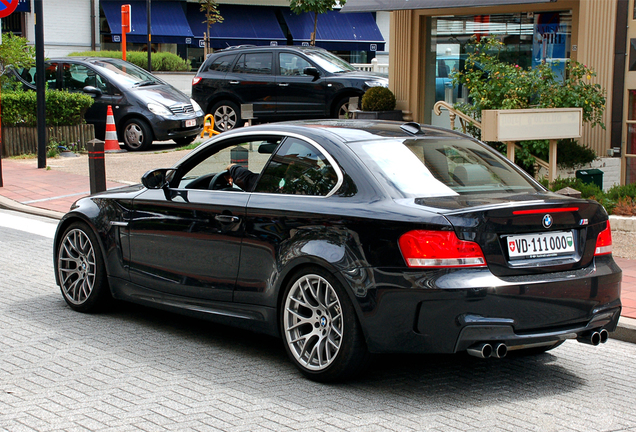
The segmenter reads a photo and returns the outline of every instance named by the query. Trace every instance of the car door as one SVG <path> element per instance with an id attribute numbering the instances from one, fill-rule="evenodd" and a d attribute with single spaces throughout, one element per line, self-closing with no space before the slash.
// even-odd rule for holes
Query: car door
<path id="1" fill-rule="evenodd" d="M 250 193 L 224 183 L 224 177 L 219 174 L 216 185 L 210 184 L 216 174 L 224 172 L 240 144 L 245 148 L 257 147 L 259 143 L 247 143 L 239 138 L 225 141 L 196 154 L 181 165 L 169 187 L 144 190 L 133 202 L 133 211 L 128 223 L 130 258 L 129 264 L 131 282 L 167 294 L 214 301 L 231 301 L 238 271 L 242 242 L 245 230 L 244 220 L 246 206 Z M 267 157 L 253 153 L 247 159 L 248 167 L 255 173 L 259 172 Z M 222 190 L 215 190 L 217 185 L 223 185 Z"/>
<path id="2" fill-rule="evenodd" d="M 116 104 L 121 104 L 124 96 L 100 74 L 90 67 L 84 64 L 69 62 L 65 62 L 62 66 L 62 73 L 61 88 L 70 92 L 84 92 L 84 88 L 91 86 L 99 90 L 97 93 L 85 93 L 94 98 L 94 103 L 85 114 L 85 119 L 87 123 L 95 125 L 95 137 L 103 140 L 105 136 L 105 130 L 107 118 L 107 108 L 110 104 L 115 112 Z"/>
<path id="3" fill-rule="evenodd" d="M 273 52 L 261 51 L 251 52 L 251 51 L 240 55 L 232 69 L 226 76 L 230 91 L 238 98 L 242 104 L 252 104 L 255 118 L 263 117 L 270 117 L 274 115 L 276 111 L 276 105 L 277 89 L 273 66 Z"/>
<path id="4" fill-rule="evenodd" d="M 304 69 L 317 67 L 298 53 L 292 52 L 278 52 L 278 73 L 276 78 L 277 86 L 277 117 L 300 117 L 304 118 L 319 117 L 326 115 L 329 111 L 326 105 L 327 98 L 325 89 L 326 83 L 323 78 L 305 74 Z"/>

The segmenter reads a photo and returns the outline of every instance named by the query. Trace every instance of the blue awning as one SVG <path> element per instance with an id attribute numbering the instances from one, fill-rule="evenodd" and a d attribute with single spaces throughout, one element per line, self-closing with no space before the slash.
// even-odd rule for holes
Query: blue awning
<path id="1" fill-rule="evenodd" d="M 30 0 L 20 0 L 15 10 L 15 12 L 31 12 L 31 4 Z"/>
<path id="2" fill-rule="evenodd" d="M 344 14 L 337 11 L 330 11 L 324 14 L 319 14 L 317 24 L 316 46 L 331 50 L 341 50 L 384 51 L 385 42 L 372 14 L 367 12 L 363 13 L 352 13 Z M 292 35 L 294 44 L 309 43 L 314 27 L 314 13 L 307 13 L 297 14 L 286 8 L 281 10 L 286 23 Z"/>
<path id="3" fill-rule="evenodd" d="M 167 43 L 188 44 L 192 42 L 193 36 L 184 11 L 184 3 L 175 1 L 167 1 L 163 2 L 153 1 L 151 5 L 151 42 L 156 43 Z M 147 16 L 146 1 L 116 0 L 110 1 L 102 0 L 101 5 L 111 30 L 111 35 L 121 35 L 121 4 L 131 4 L 132 29 L 126 36 L 128 42 L 137 43 L 146 43 L 148 38 L 147 33 Z"/>
<path id="4" fill-rule="evenodd" d="M 216 49 L 245 44 L 266 45 L 286 44 L 286 39 L 276 17 L 275 8 L 264 6 L 243 6 L 222 4 L 217 7 L 223 18 L 222 22 L 210 25 L 211 46 Z M 208 31 L 204 12 L 200 11 L 200 5 L 196 3 L 188 3 L 187 16 L 190 27 L 196 39 L 196 46 L 203 46 L 203 35 Z"/>

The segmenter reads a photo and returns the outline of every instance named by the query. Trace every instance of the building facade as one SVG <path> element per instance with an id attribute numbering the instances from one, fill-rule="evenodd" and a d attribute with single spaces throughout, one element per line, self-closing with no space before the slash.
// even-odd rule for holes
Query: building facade
<path id="1" fill-rule="evenodd" d="M 398 107 L 403 110 L 407 119 L 427 123 L 439 121 L 432 111 L 435 101 L 449 99 L 452 103 L 465 94 L 444 92 L 444 67 L 462 60 L 464 43 L 472 36 L 496 36 L 517 53 L 516 63 L 525 67 L 532 66 L 543 60 L 554 64 L 555 72 L 571 59 L 592 67 L 598 74 L 593 80 L 605 89 L 607 102 L 603 120 L 607 129 L 585 127 L 580 142 L 594 150 L 598 156 L 621 157 L 622 182 L 631 183 L 636 181 L 636 81 L 636 7 L 633 0 L 419 0 L 349 0 L 342 11 L 391 10 L 389 80 L 398 100 Z"/>

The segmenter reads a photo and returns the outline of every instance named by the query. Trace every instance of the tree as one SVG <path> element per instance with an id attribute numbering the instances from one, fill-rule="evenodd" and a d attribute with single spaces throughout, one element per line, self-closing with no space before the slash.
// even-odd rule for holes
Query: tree
<path id="1" fill-rule="evenodd" d="M 27 41 L 24 37 L 15 36 L 10 33 L 2 34 L 2 44 L 0 44 L 0 82 L 3 86 L 7 79 L 7 74 L 10 69 L 29 68 L 35 64 L 35 51 L 34 47 L 27 45 Z"/>
<path id="2" fill-rule="evenodd" d="M 347 0 L 290 0 L 290 7 L 293 12 L 297 14 L 314 12 L 314 30 L 311 35 L 310 45 L 315 46 L 318 14 L 322 14 L 332 10 L 336 5 L 344 6 Z"/>
<path id="3" fill-rule="evenodd" d="M 202 21 L 207 24 L 207 31 L 205 40 L 206 52 L 206 56 L 209 48 L 210 34 L 210 25 L 223 22 L 224 19 L 221 15 L 218 9 L 218 3 L 214 0 L 199 0 L 200 7 L 200 11 L 205 13 L 206 17 L 206 21 Z"/>

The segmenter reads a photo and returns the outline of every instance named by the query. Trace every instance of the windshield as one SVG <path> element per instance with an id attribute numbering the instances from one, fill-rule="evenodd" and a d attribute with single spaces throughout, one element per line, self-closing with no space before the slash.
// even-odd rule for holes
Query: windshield
<path id="1" fill-rule="evenodd" d="M 148 85 L 163 84 L 162 81 L 143 69 L 130 63 L 120 60 L 112 59 L 114 60 L 103 60 L 93 61 L 92 64 L 100 68 L 100 70 L 112 80 L 124 87 L 128 88 Z"/>
<path id="2" fill-rule="evenodd" d="M 463 138 L 445 138 L 395 140 L 352 143 L 352 147 L 380 182 L 388 188 L 399 192 L 403 197 L 433 197 L 472 194 L 481 194 L 491 192 L 532 192 L 541 190 L 539 186 L 498 153 L 485 145 Z"/>
<path id="3" fill-rule="evenodd" d="M 305 51 L 306 55 L 322 68 L 328 72 L 333 73 L 340 73 L 344 72 L 357 71 L 354 67 L 342 59 L 331 53 L 327 51 Z"/>

